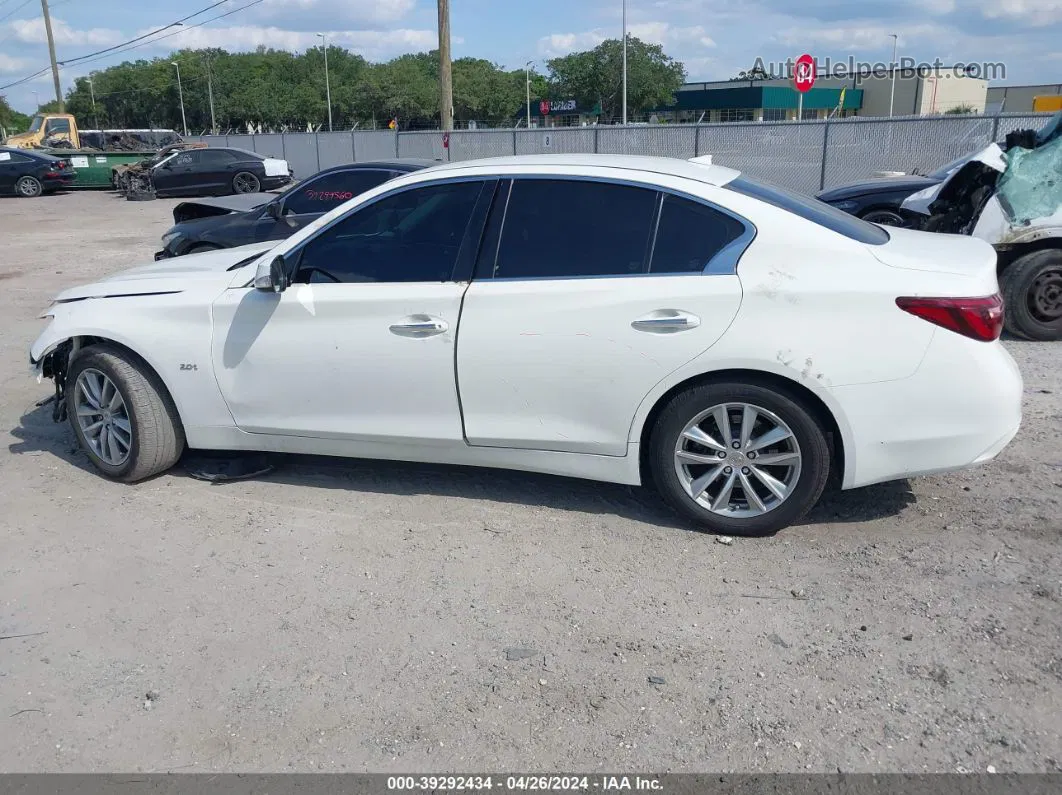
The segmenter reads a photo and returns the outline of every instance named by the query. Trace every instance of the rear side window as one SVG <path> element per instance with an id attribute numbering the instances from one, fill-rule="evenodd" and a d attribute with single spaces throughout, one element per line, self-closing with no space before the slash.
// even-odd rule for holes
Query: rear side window
<path id="1" fill-rule="evenodd" d="M 703 271 L 711 259 L 729 244 L 743 235 L 745 231 L 744 225 L 736 219 L 703 204 L 665 193 L 651 259 L 650 273 L 699 273 Z"/>
<path id="2" fill-rule="evenodd" d="M 887 243 L 890 239 L 888 233 L 881 227 L 848 214 L 816 199 L 792 192 L 772 184 L 756 181 L 744 176 L 739 176 L 724 186 L 728 189 L 752 197 L 793 213 L 803 218 L 860 243 L 875 245 Z"/>
<path id="3" fill-rule="evenodd" d="M 587 277 L 637 274 L 644 272 L 657 194 L 654 190 L 609 183 L 578 180 L 548 179 L 516 179 L 513 184 L 505 214 L 494 274 L 494 278 Z"/>
<path id="4" fill-rule="evenodd" d="M 285 201 L 285 210 L 294 214 L 317 214 L 324 213 L 354 197 L 385 182 L 392 176 L 391 172 L 371 169 L 351 169 L 332 173 L 310 180 L 294 189 Z"/>
<path id="5" fill-rule="evenodd" d="M 225 164 L 233 161 L 234 157 L 232 153 L 226 150 L 220 149 L 204 149 L 199 151 L 200 160 L 204 163 L 212 165 L 216 165 Z"/>

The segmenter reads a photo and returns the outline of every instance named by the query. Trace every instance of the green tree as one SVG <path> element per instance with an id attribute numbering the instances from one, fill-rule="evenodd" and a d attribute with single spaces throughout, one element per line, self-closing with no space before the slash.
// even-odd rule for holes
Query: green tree
<path id="1" fill-rule="evenodd" d="M 550 72 L 551 95 L 555 98 L 575 99 L 584 107 L 600 104 L 604 116 L 614 118 L 620 114 L 622 101 L 622 41 L 607 40 L 592 50 L 575 53 L 546 62 Z M 635 114 L 657 107 L 674 103 L 674 94 L 686 77 L 685 66 L 665 54 L 660 45 L 646 43 L 630 35 L 627 44 L 628 77 L 627 100 L 629 114 Z"/>
<path id="2" fill-rule="evenodd" d="M 976 109 L 973 106 L 966 104 L 960 104 L 960 105 L 952 107 L 945 111 L 945 115 L 964 115 L 976 113 Z"/>
<path id="3" fill-rule="evenodd" d="M 4 128 L 10 134 L 27 131 L 31 118 L 27 115 L 19 112 L 12 109 L 3 96 L 0 96 L 0 127 Z"/>

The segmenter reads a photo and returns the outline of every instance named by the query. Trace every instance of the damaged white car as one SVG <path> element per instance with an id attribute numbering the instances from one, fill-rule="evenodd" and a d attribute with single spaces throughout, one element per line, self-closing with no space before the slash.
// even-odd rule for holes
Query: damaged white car
<path id="1" fill-rule="evenodd" d="M 1062 113 L 1056 114 L 1040 132 L 1025 130 L 1009 134 L 1003 146 L 994 143 L 979 152 L 942 183 L 909 196 L 902 209 L 923 218 L 921 228 L 927 231 L 970 235 L 992 244 L 998 253 L 999 279 L 1006 306 L 1006 329 L 1013 334 L 1032 340 L 1062 340 Z"/>
<path id="2" fill-rule="evenodd" d="M 629 484 L 651 480 L 676 510 L 714 531 L 754 536 L 794 524 L 816 503 L 833 471 L 843 488 L 970 466 L 995 457 L 1019 430 L 1023 380 L 998 338 L 1003 321 L 993 250 L 980 240 L 875 226 L 814 200 L 743 177 L 731 169 L 667 158 L 590 155 L 543 155 L 454 163 L 405 174 L 359 195 L 279 242 L 164 260 L 64 291 L 47 311 L 48 324 L 30 350 L 31 362 L 56 383 L 55 419 L 67 418 L 93 464 L 107 476 L 131 482 L 165 471 L 187 448 L 303 453 L 510 468 Z"/>

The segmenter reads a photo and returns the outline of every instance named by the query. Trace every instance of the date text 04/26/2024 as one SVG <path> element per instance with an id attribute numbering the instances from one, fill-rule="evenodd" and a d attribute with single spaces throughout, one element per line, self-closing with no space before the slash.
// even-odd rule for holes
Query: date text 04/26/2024
<path id="1" fill-rule="evenodd" d="M 473 792 L 490 792 L 496 789 L 503 791 L 531 791 L 552 792 L 575 791 L 660 791 L 663 785 L 658 778 L 635 776 L 592 776 L 511 775 L 507 776 L 473 775 L 415 776 L 390 776 L 387 780 L 387 790 L 392 791 L 418 791 L 435 792 L 448 791 Z"/>

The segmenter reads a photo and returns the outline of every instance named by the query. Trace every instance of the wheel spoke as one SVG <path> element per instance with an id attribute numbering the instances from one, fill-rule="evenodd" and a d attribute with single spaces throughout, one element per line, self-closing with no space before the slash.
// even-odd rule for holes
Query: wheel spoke
<path id="1" fill-rule="evenodd" d="M 113 431 L 109 431 L 107 438 L 107 451 L 110 457 L 110 463 L 118 463 L 122 458 L 122 453 L 120 449 L 116 435 Z"/>
<path id="2" fill-rule="evenodd" d="M 715 455 L 709 455 L 690 452 L 691 451 L 681 450 L 676 453 L 676 458 L 688 464 L 715 465 L 719 464 L 721 459 Z"/>
<path id="3" fill-rule="evenodd" d="M 695 443 L 716 451 L 721 451 L 725 452 L 727 448 L 724 444 L 717 441 L 697 425 L 687 429 L 683 434 L 684 438 Z"/>
<path id="4" fill-rule="evenodd" d="M 792 452 L 785 452 L 781 453 L 770 453 L 757 455 L 755 462 L 757 466 L 764 466 L 781 465 L 793 462 L 798 461 L 800 457 L 798 453 Z"/>
<path id="5" fill-rule="evenodd" d="M 757 466 L 752 466 L 751 471 L 761 483 L 767 487 L 779 500 L 783 500 L 788 495 L 789 487 L 768 473 L 762 470 Z"/>
<path id="6" fill-rule="evenodd" d="M 713 412 L 714 417 L 720 433 L 722 437 L 723 444 L 729 447 L 733 439 L 732 434 L 727 407 L 726 405 L 716 406 Z"/>
<path id="7" fill-rule="evenodd" d="M 743 410 L 740 433 L 740 444 L 743 449 L 747 447 L 753 429 L 758 416 L 758 412 L 753 406 L 746 404 Z"/>
<path id="8" fill-rule="evenodd" d="M 755 452 L 763 448 L 773 445 L 790 438 L 791 434 L 788 430 L 779 426 L 778 425 L 755 439 L 751 440 L 746 448 L 746 452 Z"/>
<path id="9" fill-rule="evenodd" d="M 78 416 L 94 417 L 95 416 L 102 416 L 102 412 L 100 409 L 87 405 L 79 405 L 76 410 Z"/>
<path id="10" fill-rule="evenodd" d="M 126 434 L 131 436 L 131 425 L 128 419 L 120 417 L 114 417 L 112 420 L 112 426 Z"/>
<path id="11" fill-rule="evenodd" d="M 711 507 L 713 511 L 719 511 L 729 506 L 735 484 L 737 480 L 737 470 L 731 472 L 716 498 L 713 501 Z"/>
<path id="12" fill-rule="evenodd" d="M 117 387 L 112 384 L 113 394 L 108 403 L 108 408 L 111 412 L 115 412 L 124 405 L 124 402 L 119 391 L 118 391 Z"/>
<path id="13" fill-rule="evenodd" d="M 754 508 L 757 512 L 762 513 L 766 511 L 766 506 L 756 492 L 748 476 L 743 473 L 739 473 L 740 482 L 747 501 L 750 508 Z"/>
<path id="14" fill-rule="evenodd" d="M 86 437 L 90 437 L 94 439 L 98 437 L 104 424 L 103 419 L 83 428 L 83 432 L 85 433 Z"/>
<path id="15" fill-rule="evenodd" d="M 691 495 L 695 500 L 699 498 L 710 485 L 722 474 L 724 468 L 721 463 L 707 473 L 692 481 L 690 487 Z"/>

